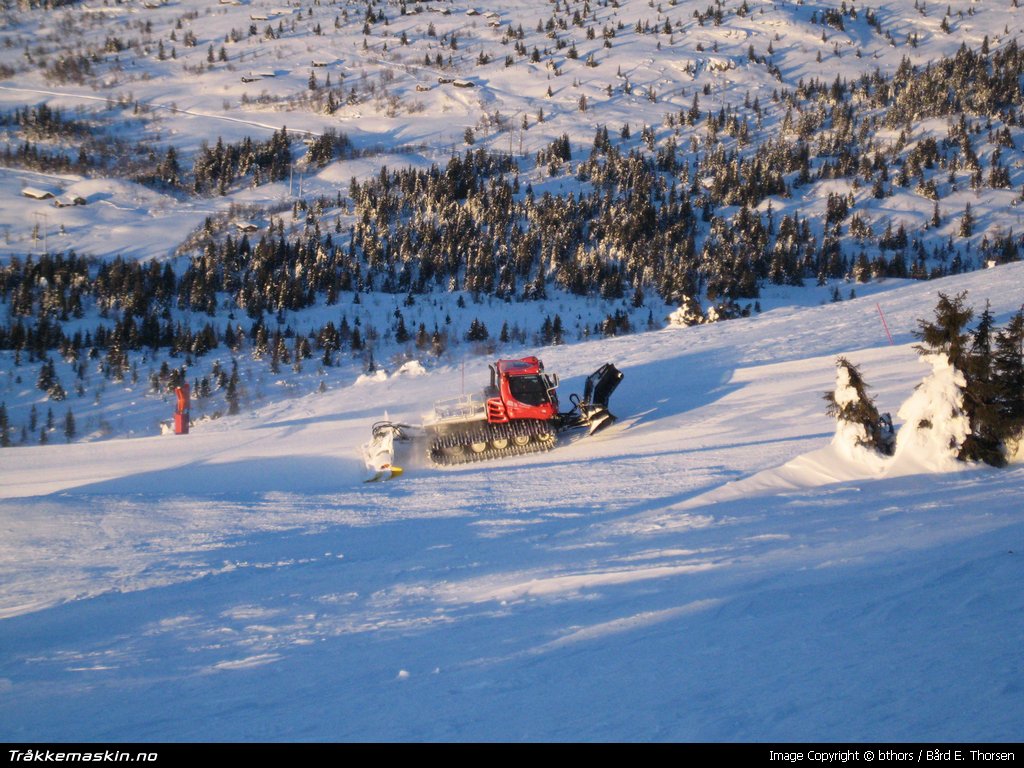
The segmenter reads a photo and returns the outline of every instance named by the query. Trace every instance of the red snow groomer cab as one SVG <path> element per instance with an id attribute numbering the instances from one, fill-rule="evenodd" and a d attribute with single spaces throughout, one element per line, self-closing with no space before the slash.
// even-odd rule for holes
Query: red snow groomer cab
<path id="1" fill-rule="evenodd" d="M 556 391 L 558 384 L 557 374 L 552 376 L 544 374 L 543 364 L 535 355 L 517 360 L 499 360 L 490 366 L 491 382 L 485 393 L 487 422 L 491 424 L 504 424 L 515 420 L 530 419 L 549 421 L 558 415 L 558 403 Z"/>
<path id="2" fill-rule="evenodd" d="M 394 442 L 425 442 L 427 457 L 437 465 L 449 465 L 548 450 L 555 446 L 558 432 L 577 427 L 588 428 L 590 435 L 614 422 L 615 418 L 608 409 L 608 400 L 624 375 L 613 365 L 605 364 L 586 379 L 583 396 L 570 396 L 571 410 L 560 413 L 556 390 L 559 384 L 558 375 L 545 373 L 543 364 L 535 355 L 519 359 L 502 359 L 490 365 L 490 383 L 482 392 L 437 402 L 431 415 L 419 426 L 385 421 L 374 424 L 372 439 L 363 449 L 368 467 L 376 473 L 370 480 L 401 473 L 393 468 Z"/>

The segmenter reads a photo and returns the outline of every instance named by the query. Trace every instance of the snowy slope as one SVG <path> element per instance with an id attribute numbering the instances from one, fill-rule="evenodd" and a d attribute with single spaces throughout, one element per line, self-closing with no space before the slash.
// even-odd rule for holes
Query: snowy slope
<path id="1" fill-rule="evenodd" d="M 609 359 L 627 374 L 611 405 L 621 423 L 592 439 L 569 440 L 552 453 L 441 471 L 407 456 L 407 476 L 393 483 L 364 486 L 357 448 L 377 418 L 414 419 L 433 399 L 459 392 L 463 372 L 454 368 L 338 388 L 201 425 L 190 435 L 25 448 L 0 452 L 0 739 L 721 740 L 1015 740 L 1024 711 L 1022 558 L 1024 467 L 882 476 L 828 452 L 833 429 L 820 396 L 834 384 L 833 356 L 843 352 L 860 365 L 881 409 L 894 412 L 927 371 L 909 345 L 917 318 L 930 316 L 937 292 L 967 289 L 976 307 L 988 298 L 1002 323 L 1020 304 L 1024 265 L 1014 264 L 951 279 L 894 288 L 882 299 L 897 345 L 888 346 L 872 297 L 808 308 L 776 309 L 751 319 L 545 349 L 545 364 L 563 376 L 563 396 L 580 389 L 583 376 Z M 485 379 L 485 360 L 466 363 L 467 388 Z"/>

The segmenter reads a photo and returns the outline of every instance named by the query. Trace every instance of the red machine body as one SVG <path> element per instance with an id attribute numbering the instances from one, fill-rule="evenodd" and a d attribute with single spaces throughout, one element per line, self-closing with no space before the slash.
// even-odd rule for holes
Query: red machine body
<path id="1" fill-rule="evenodd" d="M 555 390 L 558 384 L 557 376 L 552 377 L 545 374 L 542 361 L 533 356 L 517 360 L 499 360 L 491 367 L 491 385 L 488 389 L 486 404 L 487 421 L 495 425 L 522 419 L 552 420 L 558 416 L 558 402 Z"/>

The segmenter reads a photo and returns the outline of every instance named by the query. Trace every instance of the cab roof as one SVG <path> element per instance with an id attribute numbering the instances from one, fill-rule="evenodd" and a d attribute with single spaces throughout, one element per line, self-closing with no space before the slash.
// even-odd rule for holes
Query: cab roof
<path id="1" fill-rule="evenodd" d="M 537 375 L 543 372 L 543 364 L 535 355 L 520 359 L 512 359 L 498 360 L 495 365 L 499 373 L 512 376 L 521 375 Z"/>

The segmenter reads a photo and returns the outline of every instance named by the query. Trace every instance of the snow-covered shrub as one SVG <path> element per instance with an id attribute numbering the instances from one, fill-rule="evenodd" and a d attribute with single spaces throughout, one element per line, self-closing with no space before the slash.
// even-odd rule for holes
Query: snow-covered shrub
<path id="1" fill-rule="evenodd" d="M 1006 459 L 1008 463 L 1024 463 L 1024 434 L 1007 440 L 1005 445 L 1006 449 Z"/>
<path id="2" fill-rule="evenodd" d="M 932 370 L 917 387 L 909 399 L 901 407 L 897 415 L 905 422 L 897 434 L 895 454 L 897 460 L 907 456 L 916 462 L 937 469 L 954 467 L 962 445 L 971 430 L 968 418 L 964 410 L 964 389 L 966 382 L 964 374 L 952 365 L 948 356 L 939 354 L 921 354 L 921 360 L 931 366 Z"/>
<path id="3" fill-rule="evenodd" d="M 668 316 L 669 325 L 674 326 L 691 326 L 705 322 L 705 317 L 700 304 L 696 299 L 688 296 L 683 296 L 680 306 Z"/>
<path id="4" fill-rule="evenodd" d="M 836 360 L 836 383 L 835 390 L 824 395 L 827 404 L 826 413 L 836 419 L 836 432 L 832 443 L 849 455 L 853 455 L 861 448 L 887 455 L 891 455 L 893 448 L 891 434 L 883 428 L 881 416 L 867 392 L 868 388 L 858 368 L 843 356 Z"/>
<path id="5" fill-rule="evenodd" d="M 706 315 L 706 322 L 715 322 L 749 316 L 750 312 L 749 304 L 746 308 L 741 307 L 735 300 L 727 299 L 709 308 Z"/>

